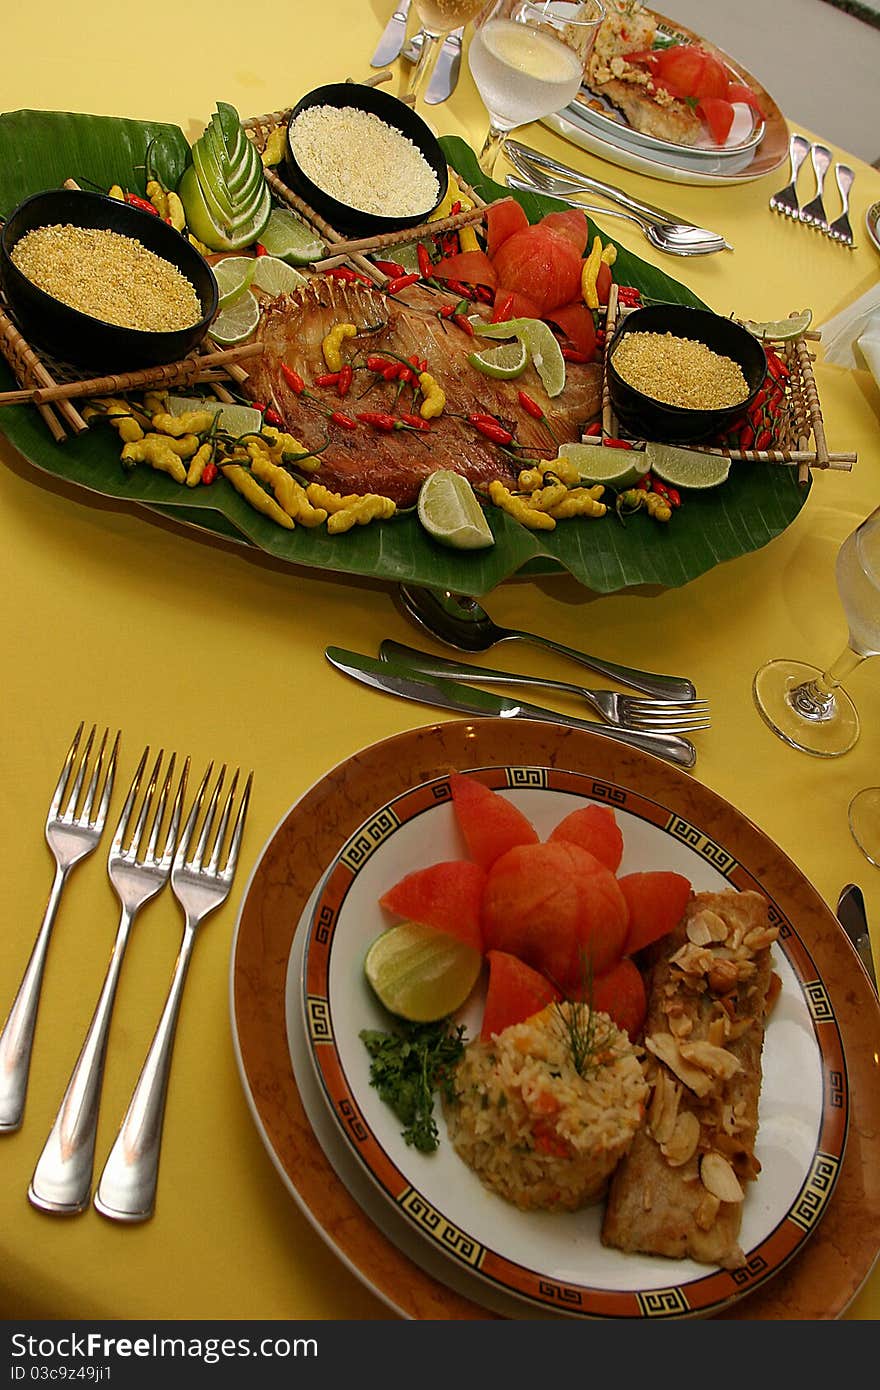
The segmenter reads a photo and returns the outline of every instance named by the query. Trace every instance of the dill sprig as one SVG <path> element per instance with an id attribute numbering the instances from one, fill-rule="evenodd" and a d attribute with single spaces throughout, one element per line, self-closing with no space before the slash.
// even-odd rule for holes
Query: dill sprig
<path id="1" fill-rule="evenodd" d="M 609 1024 L 593 1009 L 593 972 L 591 959 L 582 952 L 580 957 L 582 984 L 579 997 L 568 997 L 561 1001 L 555 1001 L 553 1006 L 568 1045 L 573 1066 L 579 1077 L 584 1078 L 599 1065 L 613 1043 L 616 1029 L 613 1024 Z"/>

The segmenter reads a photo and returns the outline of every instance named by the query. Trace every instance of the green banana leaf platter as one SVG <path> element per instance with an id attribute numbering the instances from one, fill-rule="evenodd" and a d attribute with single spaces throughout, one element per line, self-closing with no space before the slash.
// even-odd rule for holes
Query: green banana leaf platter
<path id="1" fill-rule="evenodd" d="M 530 532 L 493 507 L 488 512 L 496 544 L 480 551 L 461 551 L 440 545 L 423 530 L 414 512 L 331 537 L 324 528 L 285 530 L 256 512 L 231 488 L 217 486 L 187 489 L 151 469 L 122 470 L 116 434 L 100 428 L 55 444 L 33 405 L 0 407 L 0 430 L 36 469 L 119 502 L 147 508 L 228 540 L 234 538 L 291 565 L 349 576 L 443 588 L 478 597 L 517 575 L 568 573 L 589 590 L 605 593 L 641 585 L 679 587 L 720 563 L 760 549 L 786 529 L 797 516 L 809 492 L 788 467 L 738 462 L 722 487 L 689 492 L 669 524 L 659 524 L 640 511 L 626 519 L 568 520 L 549 533 Z M 166 186 L 175 187 L 189 157 L 189 146 L 181 130 L 164 124 L 72 113 L 24 110 L 0 115 L 0 217 L 7 216 L 23 197 L 74 177 L 85 186 L 107 188 L 114 183 L 143 193 L 147 147 Z M 614 278 L 655 298 L 696 305 L 701 303 L 686 287 L 619 246 Z M 448 163 L 487 201 L 510 193 L 482 176 L 472 149 L 456 136 L 442 138 Z M 530 221 L 563 205 L 550 198 L 519 194 Z M 17 384 L 0 358 L 0 390 Z"/>

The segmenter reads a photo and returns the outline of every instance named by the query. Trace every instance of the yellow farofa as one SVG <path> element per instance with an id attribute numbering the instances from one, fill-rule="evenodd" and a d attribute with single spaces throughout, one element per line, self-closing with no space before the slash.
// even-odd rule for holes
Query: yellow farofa
<path id="1" fill-rule="evenodd" d="M 620 377 L 635 389 L 660 402 L 684 408 L 711 409 L 734 406 L 746 400 L 749 394 L 749 387 L 739 365 L 731 359 L 715 353 L 704 343 L 666 333 L 633 332 L 624 335 L 614 353 L 613 364 Z"/>
<path id="2" fill-rule="evenodd" d="M 12 248 L 11 259 L 24 276 L 40 289 L 70 307 L 112 325 L 146 331 L 170 331 L 191 327 L 202 318 L 202 307 L 191 283 L 176 267 L 133 238 L 106 229 L 77 227 L 69 224 L 52 224 L 30 230 Z"/>
<path id="3" fill-rule="evenodd" d="M 443 1102 L 449 1136 L 457 1153 L 488 1187 L 521 1209 L 575 1210 L 603 1196 L 609 1177 L 629 1147 L 642 1122 L 647 1089 L 638 1052 L 606 1014 L 597 1015 L 595 1022 L 600 1047 L 582 1077 L 573 1066 L 569 1012 L 587 1005 L 552 1004 L 527 1021 L 504 1030 L 488 1042 L 470 1042 L 454 1076 L 454 1099 Z"/>

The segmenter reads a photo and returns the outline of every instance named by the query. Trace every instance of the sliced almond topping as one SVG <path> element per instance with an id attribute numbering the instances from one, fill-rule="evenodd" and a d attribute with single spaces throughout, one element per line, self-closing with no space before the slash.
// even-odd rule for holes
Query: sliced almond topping
<path id="1" fill-rule="evenodd" d="M 708 1095 L 712 1088 L 712 1079 L 707 1071 L 690 1063 L 682 1057 L 678 1044 L 671 1034 L 658 1033 L 644 1039 L 646 1048 L 661 1060 L 678 1078 L 690 1090 L 700 1097 Z"/>
<path id="2" fill-rule="evenodd" d="M 661 1072 L 663 1100 L 661 1112 L 656 1123 L 652 1124 L 652 1133 L 657 1142 L 661 1146 L 669 1140 L 673 1133 L 676 1123 L 681 1094 L 681 1087 L 665 1072 Z"/>
<path id="3" fill-rule="evenodd" d="M 677 1116 L 672 1133 L 668 1141 L 660 1145 L 663 1154 L 670 1166 L 677 1167 L 687 1162 L 695 1152 L 700 1136 L 700 1122 L 692 1111 L 684 1111 Z"/>
<path id="4" fill-rule="evenodd" d="M 683 1010 L 679 1013 L 671 1014 L 668 1019 L 670 1031 L 677 1039 L 689 1037 L 693 1029 L 693 1020 Z"/>
<path id="5" fill-rule="evenodd" d="M 712 937 L 704 918 L 704 914 L 698 914 L 687 923 L 686 934 L 691 943 L 698 946 L 705 946 L 711 943 Z"/>
<path id="6" fill-rule="evenodd" d="M 700 1165 L 700 1177 L 704 1187 L 721 1202 L 738 1203 L 744 1201 L 744 1193 L 730 1163 L 719 1153 L 712 1151 L 703 1155 Z"/>
<path id="7" fill-rule="evenodd" d="M 744 939 L 744 945 L 754 952 L 764 949 L 774 941 L 779 933 L 777 928 L 768 926 L 754 929 L 747 933 Z"/>
<path id="8" fill-rule="evenodd" d="M 712 963 L 712 954 L 703 947 L 688 941 L 674 953 L 670 959 L 672 964 L 677 965 L 685 974 L 704 975 Z"/>
<path id="9" fill-rule="evenodd" d="M 714 1223 L 720 1208 L 720 1201 L 717 1196 L 707 1191 L 703 1197 L 696 1211 L 695 1216 L 696 1225 L 700 1230 L 708 1231 Z"/>
<path id="10" fill-rule="evenodd" d="M 728 994 L 736 987 L 739 978 L 737 965 L 732 961 L 725 959 L 715 959 L 709 968 L 707 977 L 710 990 L 719 996 Z"/>
<path id="11" fill-rule="evenodd" d="M 707 1041 L 714 1046 L 722 1047 L 726 1039 L 729 1025 L 726 1015 L 722 1015 L 713 1019 L 709 1024 L 707 1032 Z"/>
<path id="12" fill-rule="evenodd" d="M 690 940 L 702 945 L 713 943 L 720 943 L 727 940 L 729 932 L 728 925 L 721 916 L 712 910 L 707 908 L 696 914 L 689 923 L 687 929 L 687 934 Z M 697 933 L 692 935 L 692 928 Z"/>
<path id="13" fill-rule="evenodd" d="M 680 1044 L 680 1051 L 685 1060 L 703 1068 L 715 1076 L 727 1080 L 741 1070 L 741 1063 L 731 1052 L 710 1042 L 700 1040 L 692 1042 L 684 1042 Z"/>

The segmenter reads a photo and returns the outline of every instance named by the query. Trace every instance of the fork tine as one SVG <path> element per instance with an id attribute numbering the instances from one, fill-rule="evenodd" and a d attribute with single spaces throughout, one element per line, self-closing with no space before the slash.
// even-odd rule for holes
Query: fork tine
<path id="1" fill-rule="evenodd" d="M 172 752 L 160 795 L 153 815 L 145 857 L 152 861 L 155 857 L 155 853 L 161 826 L 164 819 L 167 802 L 176 762 L 176 755 Z M 145 802 L 144 815 L 155 785 L 152 781 Z M 154 780 L 163 755 L 160 753 L 154 774 Z"/>
<path id="2" fill-rule="evenodd" d="M 208 874 L 215 876 L 218 872 L 220 856 L 235 794 L 237 787 L 240 772 L 236 769 L 222 813 L 219 826 L 215 837 L 213 851 L 207 869 Z"/>
<path id="3" fill-rule="evenodd" d="M 195 852 L 188 862 L 190 868 L 197 872 L 201 871 L 206 848 L 212 829 L 220 794 L 226 775 L 227 769 L 225 763 L 221 768 L 219 776 L 206 811 L 197 846 Z"/>
<path id="4" fill-rule="evenodd" d="M 103 764 L 109 733 L 109 729 L 105 728 L 91 778 L 89 782 L 81 812 L 81 819 L 87 822 L 90 816 L 95 794 Z"/>
<path id="5" fill-rule="evenodd" d="M 196 795 L 179 842 L 174 862 L 174 869 L 178 870 L 183 867 L 185 863 L 190 841 L 194 832 L 198 817 L 213 768 L 213 761 L 208 766 Z"/>
<path id="6" fill-rule="evenodd" d="M 57 814 L 66 791 L 72 766 L 84 727 L 84 722 L 80 722 L 66 755 L 52 799 L 49 811 L 49 819 L 54 818 Z"/>
<path id="7" fill-rule="evenodd" d="M 131 813 L 138 791 L 149 753 L 149 746 L 146 746 L 134 775 L 117 824 L 110 850 L 111 856 L 120 851 Z"/>
<path id="8" fill-rule="evenodd" d="M 66 807 L 62 817 L 65 821 L 72 822 L 75 815 L 80 794 L 97 727 L 93 725 L 87 740 L 71 790 L 66 802 Z"/>
<path id="9" fill-rule="evenodd" d="M 128 853 L 136 859 L 157 785 L 160 767 L 164 754 L 164 750 L 160 750 L 150 776 L 133 834 L 131 835 L 128 846 Z"/>
<path id="10" fill-rule="evenodd" d="M 171 819 L 169 825 L 162 857 L 163 864 L 170 863 L 177 843 L 183 804 L 190 766 L 190 760 L 187 756 L 184 766 L 173 805 Z"/>
<path id="11" fill-rule="evenodd" d="M 690 715 L 698 715 L 707 714 L 709 709 L 708 702 L 699 700 L 689 701 L 680 701 L 635 697 L 627 697 L 624 706 L 628 712 L 651 714 L 657 714 L 662 716 L 679 714 Z"/>
<path id="12" fill-rule="evenodd" d="M 252 770 L 248 775 L 232 835 L 229 852 L 223 872 L 223 877 L 230 881 L 235 873 L 249 802 L 253 779 Z"/>
<path id="13" fill-rule="evenodd" d="M 648 732 L 692 732 L 709 728 L 710 720 L 688 719 L 666 719 L 647 716 L 638 716 L 628 720 L 628 726 Z"/>
<path id="14" fill-rule="evenodd" d="M 117 730 L 107 769 L 102 795 L 94 820 L 90 822 L 91 827 L 98 831 L 102 831 L 105 822 L 115 776 L 121 733 Z"/>

